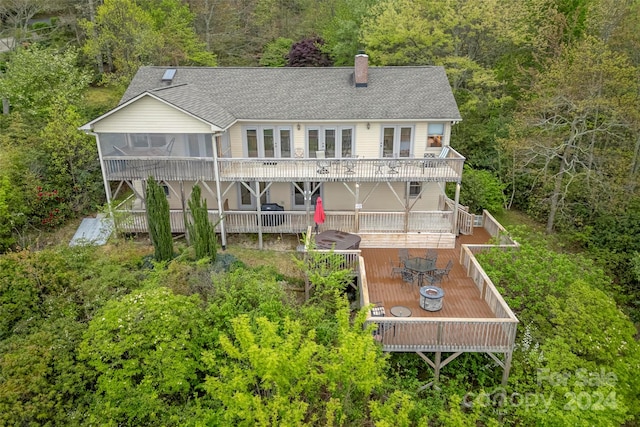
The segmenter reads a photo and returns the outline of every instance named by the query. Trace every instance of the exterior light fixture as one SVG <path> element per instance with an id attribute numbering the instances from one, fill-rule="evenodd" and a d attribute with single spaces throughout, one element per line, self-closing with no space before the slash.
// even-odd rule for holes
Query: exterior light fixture
<path id="1" fill-rule="evenodd" d="M 370 130 L 370 124 L 368 121 L 366 126 L 368 130 L 369 128 Z"/>
<path id="2" fill-rule="evenodd" d="M 298 122 L 297 126 L 297 130 L 300 130 L 301 128 L 300 124 Z"/>

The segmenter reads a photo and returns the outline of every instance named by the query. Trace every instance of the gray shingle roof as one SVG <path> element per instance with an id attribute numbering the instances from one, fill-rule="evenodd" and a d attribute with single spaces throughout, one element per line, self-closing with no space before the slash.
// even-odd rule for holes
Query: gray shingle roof
<path id="1" fill-rule="evenodd" d="M 352 67 L 312 68 L 281 68 L 179 67 L 171 84 L 161 81 L 163 73 L 168 67 L 147 66 L 140 68 L 121 100 L 121 104 L 147 91 L 188 112 L 222 128 L 226 128 L 237 120 L 277 120 L 300 121 L 327 120 L 460 120 L 459 112 L 443 67 L 430 66 L 390 67 L 369 67 L 367 87 L 355 88 Z"/>

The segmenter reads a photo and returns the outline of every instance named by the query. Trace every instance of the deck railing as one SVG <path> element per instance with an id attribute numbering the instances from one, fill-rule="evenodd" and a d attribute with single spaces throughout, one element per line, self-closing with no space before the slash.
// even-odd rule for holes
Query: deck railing
<path id="1" fill-rule="evenodd" d="M 491 351 L 500 352 L 511 351 L 513 348 L 518 320 L 513 315 L 507 307 L 507 311 L 501 309 L 500 304 L 490 304 L 496 315 L 496 319 L 438 318 L 420 318 L 368 317 L 367 324 L 374 323 L 376 335 L 383 345 L 384 351 L 399 352 L 429 352 L 440 351 L 447 352 L 470 351 Z M 366 307 L 370 304 L 367 278 L 363 260 L 360 262 L 360 270 L 361 304 Z M 486 295 L 493 294 L 492 298 L 497 300 L 502 299 L 494 289 Z"/>
<path id="2" fill-rule="evenodd" d="M 221 181 L 231 182 L 240 181 L 288 182 L 295 181 L 340 181 L 363 182 L 394 181 L 421 181 L 455 182 L 461 180 L 464 157 L 451 149 L 446 158 L 417 159 L 413 158 L 397 158 L 365 159 L 355 158 L 333 159 L 297 159 L 287 158 L 267 159 L 245 158 L 226 158 L 218 159 L 219 176 Z M 144 179 L 151 175 L 160 180 L 214 180 L 214 159 L 205 158 L 103 156 L 107 180 Z"/>
<path id="3" fill-rule="evenodd" d="M 385 351 L 398 352 L 461 352 L 466 351 L 509 352 L 513 350 L 516 335 L 518 320 L 476 259 L 473 254 L 496 245 L 462 245 L 460 261 L 475 284 L 480 297 L 485 301 L 496 318 L 415 318 L 373 317 L 369 315 L 366 322 L 375 324 L 376 337 L 380 340 Z M 361 298 L 362 307 L 370 305 L 368 284 L 363 261 L 360 274 Z M 496 231 L 500 230 L 506 232 L 492 217 L 488 216 L 485 223 L 497 224 Z M 517 247 L 517 242 L 512 244 L 499 246 L 509 248 Z"/>
<path id="4" fill-rule="evenodd" d="M 295 234 L 304 232 L 313 220 L 313 211 L 309 215 L 304 211 L 225 211 L 224 216 L 226 232 L 231 233 L 284 233 L 290 233 Z M 356 213 L 347 211 L 326 211 L 326 222 L 321 226 L 321 230 L 333 229 L 353 233 L 364 233 L 368 232 L 383 233 L 403 233 L 405 224 L 404 213 L 392 212 L 359 212 L 359 228 L 356 227 Z M 408 232 L 449 233 L 451 228 L 451 212 L 441 211 L 424 211 L 420 212 L 411 212 L 408 219 Z M 116 217 L 116 226 L 120 231 L 129 232 L 148 232 L 146 214 L 143 209 L 127 209 L 125 205 L 115 209 Z M 182 210 L 170 210 L 171 230 L 175 233 L 183 233 L 185 230 Z M 218 210 L 209 210 L 209 220 L 215 224 L 219 219 Z M 216 231 L 220 231 L 219 224 Z"/>

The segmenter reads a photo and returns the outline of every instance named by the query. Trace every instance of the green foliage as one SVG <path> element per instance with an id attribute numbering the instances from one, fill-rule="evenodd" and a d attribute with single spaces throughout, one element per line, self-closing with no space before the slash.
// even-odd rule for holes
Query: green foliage
<path id="1" fill-rule="evenodd" d="M 266 67 L 284 67 L 287 62 L 287 56 L 294 42 L 293 40 L 286 38 L 280 37 L 264 46 L 262 55 L 260 58 L 259 65 Z"/>
<path id="2" fill-rule="evenodd" d="M 107 0 L 98 7 L 94 22 L 82 21 L 81 25 L 88 37 L 83 49 L 86 55 L 97 60 L 106 62 L 106 70 L 109 74 L 105 76 L 105 80 L 124 85 L 130 80 L 141 65 L 216 65 L 215 56 L 204 49 L 204 45 L 197 39 L 192 26 L 194 18 L 186 4 L 176 0 L 165 0 L 161 2 L 122 0 Z"/>
<path id="3" fill-rule="evenodd" d="M 611 282 L 601 269 L 597 268 L 592 261 L 578 254 L 562 254 L 549 249 L 544 238 L 536 234 L 526 237 L 521 230 L 510 230 L 511 235 L 521 244 L 517 251 L 505 251 L 497 249 L 479 255 L 480 262 L 509 305 L 525 324 L 531 322 L 535 325 L 540 336 L 547 336 L 553 333 L 553 327 L 549 320 L 547 299 L 551 296 L 565 299 L 567 290 L 576 280 L 583 280 L 595 288 L 608 289 Z"/>
<path id="4" fill-rule="evenodd" d="M 188 202 L 189 208 L 193 222 L 187 220 L 187 229 L 189 234 L 190 242 L 195 247 L 195 254 L 197 259 L 208 258 L 211 262 L 215 262 L 217 254 L 217 244 L 215 231 L 215 227 L 210 221 L 208 216 L 207 201 L 201 197 L 201 189 L 197 184 L 193 187 L 190 200 Z"/>
<path id="5" fill-rule="evenodd" d="M 42 132 L 42 149 L 49 153 L 46 160 L 46 174 L 49 178 L 49 185 L 56 190 L 56 197 L 61 199 L 56 217 L 59 222 L 66 216 L 76 216 L 82 213 L 94 212 L 98 206 L 102 205 L 104 197 L 104 191 L 101 180 L 100 164 L 97 160 L 98 154 L 94 138 L 76 130 L 84 121 L 75 107 L 69 104 L 63 99 L 59 99 L 57 103 L 53 106 L 49 115 L 50 119 Z"/>
<path id="6" fill-rule="evenodd" d="M 551 251 L 542 244 L 543 240 L 538 237 L 538 241 L 519 240 L 521 247 L 515 252 L 494 251 L 480 255 L 482 265 L 526 327 L 524 331 L 525 339 L 514 357 L 512 383 L 515 392 L 536 394 L 537 400 L 544 396 L 548 403 L 545 412 L 535 411 L 516 405 L 508 405 L 504 409 L 511 423 L 521 422 L 536 424 L 548 419 L 558 419 L 565 423 L 585 423 L 589 425 L 619 425 L 638 413 L 634 401 L 640 387 L 640 382 L 631 375 L 637 368 L 640 356 L 633 326 L 605 291 L 609 291 L 611 281 L 588 260 L 575 254 L 568 256 Z M 545 372 L 555 375 L 556 380 L 540 379 Z M 613 378 L 613 383 L 602 383 L 602 377 Z M 571 378 L 558 383 L 557 378 Z"/>
<path id="7" fill-rule="evenodd" d="M 500 214 L 504 209 L 505 201 L 505 197 L 503 192 L 505 187 L 497 177 L 491 172 L 484 170 L 474 170 L 470 166 L 464 165 L 463 180 L 460 191 L 460 203 L 469 207 L 471 213 L 480 214 L 484 208 L 491 213 Z M 453 194 L 454 190 L 453 186 L 449 186 L 448 192 L 450 198 Z"/>
<path id="8" fill-rule="evenodd" d="M 112 296 L 119 295 L 139 286 L 140 275 L 134 272 L 140 257 L 126 248 L 120 248 L 118 253 L 102 255 L 92 248 L 62 246 L 37 252 L 25 251 L 5 254 L 0 259 L 0 339 L 15 333 L 25 333 L 38 326 L 40 320 L 67 316 L 80 321 L 85 321 Z"/>
<path id="9" fill-rule="evenodd" d="M 206 344 L 204 312 L 199 308 L 199 298 L 173 295 L 167 288 L 153 288 L 129 295 L 120 300 L 109 301 L 104 308 L 90 323 L 79 349 L 79 355 L 96 373 L 96 389 L 89 418 L 94 423 L 137 425 L 153 425 L 166 417 L 172 406 L 180 407 L 186 404 L 191 396 L 198 381 L 201 353 Z"/>
<path id="10" fill-rule="evenodd" d="M 34 45 L 30 48 L 17 50 L 9 59 L 5 73 L 0 80 L 0 96 L 8 98 L 14 109 L 23 113 L 40 117 L 45 117 L 55 102 L 62 97 L 69 103 L 77 103 L 89 84 L 90 78 L 89 74 L 77 66 L 77 52 L 73 48 L 61 53 Z"/>
<path id="11" fill-rule="evenodd" d="M 54 321 L 46 321 L 32 332 L 24 335 L 15 335 L 10 338 L 0 342 L 0 425 L 81 425 L 86 407 L 87 389 L 90 388 L 89 375 L 85 367 L 77 363 L 76 347 L 86 326 L 75 322 L 70 318 L 62 318 Z"/>
<path id="12" fill-rule="evenodd" d="M 124 245 L 112 251 L 90 247 L 84 248 L 78 247 L 70 248 L 66 245 L 37 252 L 24 251 L 0 256 L 0 425 L 83 425 L 92 387 L 91 374 L 83 364 L 78 363 L 77 348 L 87 327 L 87 323 L 108 300 L 126 293 L 140 285 L 142 277 L 137 271 L 140 256 L 132 246 Z"/>
<path id="13" fill-rule="evenodd" d="M 350 325 L 346 302 L 343 308 L 336 313 L 339 326 L 337 341 L 334 346 L 325 347 L 315 342 L 315 332 L 311 330 L 306 332 L 300 322 L 286 318 L 273 321 L 258 317 L 253 324 L 248 316 L 242 316 L 233 320 L 233 338 L 226 335 L 220 336 L 220 344 L 225 353 L 223 357 L 207 352 L 206 362 L 209 369 L 215 373 L 207 377 L 204 388 L 213 400 L 218 401 L 219 407 L 211 416 L 218 423 L 229 425 L 341 425 L 361 422 L 365 415 L 361 410 L 368 400 L 373 390 L 383 384 L 381 354 L 369 332 L 363 329 L 364 311 L 354 325 Z"/>
<path id="14" fill-rule="evenodd" d="M 146 194 L 146 202 L 149 232 L 155 251 L 155 257 L 157 261 L 168 261 L 172 259 L 174 255 L 173 250 L 173 241 L 171 231 L 170 216 L 169 205 L 163 188 L 157 183 L 153 177 L 149 177 L 147 181 Z"/>
<path id="15" fill-rule="evenodd" d="M 13 209 L 16 204 L 16 198 L 19 197 L 17 193 L 11 185 L 11 183 L 8 177 L 4 175 L 0 175 L 0 254 L 14 245 L 16 240 L 12 233 L 18 224 L 14 219 L 18 209 Z"/>
<path id="16" fill-rule="evenodd" d="M 362 47 L 359 35 L 361 27 L 363 22 L 371 13 L 372 8 L 376 2 L 369 0 L 359 0 L 346 2 L 340 1 L 334 4 L 332 13 L 326 15 L 330 18 L 327 23 L 321 26 L 321 34 L 326 43 L 324 47 L 334 60 L 334 65 L 339 66 L 348 66 L 353 64 L 354 58 L 354 54 L 359 51 Z"/>

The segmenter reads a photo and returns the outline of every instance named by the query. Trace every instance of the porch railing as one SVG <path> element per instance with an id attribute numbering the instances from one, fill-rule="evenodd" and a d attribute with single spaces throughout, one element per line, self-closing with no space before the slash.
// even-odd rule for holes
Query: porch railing
<path id="1" fill-rule="evenodd" d="M 224 216 L 226 233 L 256 233 L 260 230 L 264 233 L 303 233 L 309 225 L 313 225 L 313 211 L 309 215 L 304 211 L 225 211 Z M 342 211 L 326 211 L 326 222 L 321 226 L 321 230 L 327 230 L 332 229 L 355 233 L 401 233 L 405 232 L 404 212 L 359 212 L 359 227 L 356 227 L 356 216 L 354 212 Z M 450 232 L 452 212 L 442 211 L 410 212 L 407 223 L 407 232 L 417 232 L 446 233 Z M 145 210 L 141 209 L 127 209 L 123 207 L 115 210 L 116 216 L 116 225 L 119 231 L 128 232 L 148 232 Z M 170 216 L 171 228 L 173 233 L 184 233 L 185 229 L 182 210 L 170 210 Z M 219 219 L 219 214 L 217 210 L 209 210 L 209 220 L 215 224 Z M 219 224 L 216 231 L 220 231 Z"/>
<path id="2" fill-rule="evenodd" d="M 287 158 L 267 159 L 245 158 L 226 158 L 218 159 L 220 180 L 229 182 L 242 181 L 286 182 L 297 181 L 335 181 L 368 182 L 388 181 L 453 182 L 461 179 L 464 157 L 453 150 L 449 150 L 449 157 L 429 159 L 401 158 L 361 159 L 357 158 L 333 159 L 295 159 Z M 213 159 L 207 158 L 150 157 L 104 156 L 105 172 L 108 180 L 145 179 L 151 175 L 160 180 L 215 180 Z"/>

